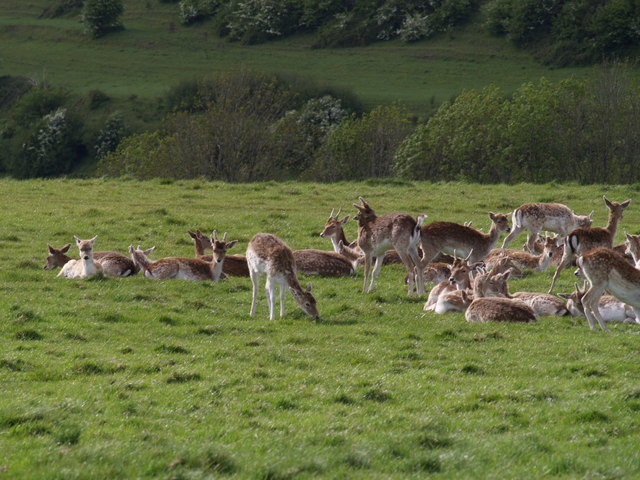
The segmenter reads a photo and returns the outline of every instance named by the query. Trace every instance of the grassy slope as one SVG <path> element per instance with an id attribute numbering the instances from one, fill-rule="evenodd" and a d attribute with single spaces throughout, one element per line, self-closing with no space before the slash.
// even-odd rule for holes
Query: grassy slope
<path id="1" fill-rule="evenodd" d="M 123 20 L 126 30 L 98 40 L 83 37 L 81 24 L 74 18 L 47 20 L 37 18 L 47 2 L 43 0 L 28 1 L 6 0 L 0 13 L 0 41 L 3 45 L 1 73 L 49 79 L 53 83 L 65 85 L 80 93 L 97 88 L 122 99 L 132 95 L 153 99 L 181 80 L 242 67 L 307 76 L 320 82 L 350 88 L 370 106 L 396 100 L 404 101 L 414 111 L 425 111 L 432 102 L 437 104 L 467 88 L 481 88 L 492 82 L 510 92 L 526 81 L 536 80 L 543 76 L 557 80 L 573 75 L 588 76 L 592 70 L 583 68 L 553 70 L 535 63 L 526 52 L 518 51 L 503 40 L 485 36 L 475 24 L 430 41 L 407 45 L 396 42 L 384 42 L 367 47 L 324 50 L 310 50 L 311 37 L 301 36 L 249 47 L 219 39 L 212 32 L 209 23 L 185 28 L 177 22 L 176 5 L 139 0 L 127 0 Z"/>
<path id="2" fill-rule="evenodd" d="M 58 246 L 70 241 L 72 233 L 84 237 L 98 234 L 97 248 L 124 250 L 130 244 L 157 245 L 157 257 L 193 254 L 186 229 L 219 229 L 240 240 L 239 253 L 257 230 L 275 232 L 295 248 L 330 248 L 317 234 L 332 207 L 343 207 L 345 214 L 360 193 L 381 213 L 391 211 L 426 212 L 431 220 L 473 221 L 477 227 L 488 228 L 487 211 L 507 211 L 526 201 L 562 201 L 582 214 L 595 209 L 595 224 L 606 222 L 603 194 L 614 200 L 634 199 L 618 231 L 640 232 L 637 187 L 517 186 L 480 187 L 461 184 L 279 184 L 229 185 L 202 182 L 42 181 L 18 182 L 0 179 L 0 188 L 12 207 L 0 210 L 0 313 L 0 475 L 9 478 L 203 478 L 210 476 L 242 478 L 421 478 L 430 473 L 435 478 L 636 478 L 640 472 L 638 445 L 640 399 L 637 325 L 615 325 L 611 334 L 589 331 L 584 319 L 546 318 L 533 325 L 470 325 L 462 315 L 439 316 L 422 312 L 422 299 L 407 299 L 402 283 L 403 273 L 397 265 L 382 270 L 375 293 L 360 294 L 362 277 L 312 280 L 322 319 L 317 325 L 295 308 L 288 294 L 286 319 L 269 322 L 263 291 L 255 318 L 249 318 L 250 280 L 234 278 L 220 284 L 149 280 L 141 277 L 84 281 L 57 279 L 54 272 L 42 271 L 47 241 Z M 529 276 L 512 284 L 512 289 L 547 290 L 551 272 Z M 558 289 L 571 290 L 574 278 L 567 270 Z M 356 227 L 350 223 L 347 234 L 353 239 Z"/>

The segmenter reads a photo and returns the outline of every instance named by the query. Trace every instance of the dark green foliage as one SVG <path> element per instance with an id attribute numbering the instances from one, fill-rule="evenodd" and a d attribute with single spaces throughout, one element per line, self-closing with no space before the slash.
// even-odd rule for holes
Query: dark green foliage
<path id="1" fill-rule="evenodd" d="M 119 19 L 124 10 L 123 4 L 123 0 L 85 0 L 82 12 L 82 20 L 87 34 L 95 38 L 100 37 L 110 32 L 114 31 L 121 30 L 123 27 Z"/>
<path id="2" fill-rule="evenodd" d="M 88 92 L 88 106 L 90 110 L 95 110 L 101 107 L 105 104 L 110 101 L 110 97 L 102 91 L 97 89 L 94 89 Z"/>
<path id="3" fill-rule="evenodd" d="M 11 106 L 27 92 L 32 88 L 33 84 L 28 78 L 24 77 L 0 76 L 0 109 Z"/>
<path id="4" fill-rule="evenodd" d="M 79 14 L 83 5 L 83 0 L 56 0 L 41 13 L 40 18 L 58 18 L 58 17 L 75 15 Z"/>
<path id="5" fill-rule="evenodd" d="M 640 36 L 637 26 L 640 19 L 640 4 L 634 0 L 602 0 L 598 1 L 586 0 L 492 0 L 486 7 L 487 16 L 486 27 L 489 32 L 495 35 L 505 35 L 510 40 L 519 45 L 531 48 L 536 56 L 543 62 L 558 65 L 582 64 L 632 54 L 639 44 Z"/>

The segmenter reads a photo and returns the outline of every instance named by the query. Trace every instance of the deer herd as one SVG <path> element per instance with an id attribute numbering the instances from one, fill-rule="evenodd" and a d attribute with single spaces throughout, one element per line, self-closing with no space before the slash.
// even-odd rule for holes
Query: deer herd
<path id="1" fill-rule="evenodd" d="M 196 257 L 169 257 L 154 261 L 149 258 L 155 248 L 129 247 L 130 257 L 111 251 L 94 251 L 96 237 L 86 240 L 73 236 L 81 257 L 75 259 L 67 256 L 71 243 L 59 249 L 50 246 L 45 269 L 61 268 L 59 277 L 84 279 L 100 273 L 106 276 L 125 277 L 141 272 L 149 279 L 180 279 L 217 282 L 230 276 L 250 277 L 253 286 L 250 316 L 255 314 L 261 276 L 265 278 L 270 320 L 275 318 L 276 286 L 279 286 L 280 318 L 285 314 L 285 295 L 287 288 L 303 311 L 314 318 L 320 318 L 310 283 L 305 290 L 300 284 L 296 274 L 335 276 L 353 275 L 361 264 L 364 270 L 363 293 L 371 292 L 382 266 L 391 263 L 401 263 L 405 266 L 408 294 L 425 295 L 425 284 L 435 284 L 429 293 L 423 310 L 438 313 L 463 312 L 468 322 L 531 322 L 542 316 L 585 316 L 591 329 L 597 326 L 608 332 L 607 322 L 640 323 L 640 235 L 626 234 L 626 243 L 613 246 L 618 224 L 631 200 L 619 203 L 603 198 L 609 213 L 606 227 L 592 227 L 592 215 L 577 215 L 565 205 L 554 203 L 526 203 L 509 214 L 489 213 L 491 227 L 486 234 L 466 224 L 438 221 L 425 224 L 426 215 L 413 216 L 403 213 L 390 213 L 379 216 L 363 198 L 359 197 L 354 218 L 358 225 L 358 239 L 349 243 L 342 228 L 351 218 L 332 211 L 320 235 L 332 241 L 334 252 L 315 249 L 291 250 L 281 239 L 270 233 L 258 233 L 249 241 L 245 255 L 232 255 L 227 252 L 237 244 L 237 240 L 227 241 L 227 232 L 220 239 L 215 229 L 210 237 L 199 231 L 189 233 L 194 242 Z M 551 265 L 556 267 L 548 292 L 509 292 L 508 280 L 522 275 L 523 271 L 545 272 Z M 572 265 L 577 265 L 576 275 L 585 277 L 583 285 L 576 283 L 574 292 L 551 295 L 560 272 Z M 527 230 L 529 234 L 523 250 L 506 248 L 516 237 Z M 495 248 L 503 231 L 507 234 L 500 247 Z"/>

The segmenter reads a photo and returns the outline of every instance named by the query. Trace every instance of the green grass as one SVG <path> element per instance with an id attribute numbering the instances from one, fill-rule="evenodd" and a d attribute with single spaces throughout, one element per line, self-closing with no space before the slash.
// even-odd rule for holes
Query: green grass
<path id="1" fill-rule="evenodd" d="M 186 27 L 179 24 L 176 5 L 140 0 L 127 0 L 122 19 L 126 29 L 94 41 L 83 36 L 81 23 L 76 18 L 38 19 L 39 15 L 48 3 L 44 0 L 30 1 L 6 0 L 0 15 L 0 41 L 3 45 L 1 73 L 13 75 L 23 75 L 65 86 L 79 93 L 100 89 L 123 101 L 133 95 L 147 99 L 155 99 L 181 80 L 199 78 L 210 74 L 243 68 L 307 77 L 322 83 L 350 89 L 362 98 L 367 107 L 398 100 L 415 112 L 423 112 L 469 88 L 481 89 L 492 82 L 510 93 L 526 81 L 536 81 L 541 77 L 557 80 L 571 76 L 586 77 L 594 74 L 591 68 L 552 69 L 536 63 L 526 51 L 518 50 L 503 39 L 491 37 L 482 32 L 478 21 L 431 40 L 409 44 L 382 42 L 366 47 L 337 49 L 310 49 L 314 37 L 302 35 L 254 46 L 245 46 L 218 38 L 209 23 Z"/>
<path id="2" fill-rule="evenodd" d="M 78 237 L 98 236 L 96 248 L 125 251 L 129 244 L 157 245 L 156 257 L 193 254 L 187 229 L 216 229 L 240 240 L 236 253 L 241 253 L 254 232 L 274 232 L 295 248 L 331 248 L 318 234 L 332 207 L 351 214 L 357 195 L 363 195 L 379 213 L 398 211 L 429 214 L 429 220 L 473 221 L 475 227 L 489 228 L 488 211 L 507 211 L 527 201 L 563 201 L 582 214 L 595 209 L 595 225 L 607 220 L 602 194 L 616 201 L 633 198 L 618 233 L 640 231 L 638 187 L 526 185 L 488 187 L 463 184 L 392 183 L 376 182 L 329 185 L 300 183 L 233 185 L 198 181 L 162 182 L 105 181 L 97 180 L 0 181 L 5 206 L 0 213 L 0 385 L 0 477 L 25 479 L 84 478 L 399 478 L 637 478 L 640 472 L 639 434 L 640 386 L 637 364 L 638 326 L 613 324 L 611 334 L 590 331 L 584 318 L 544 318 L 532 325 L 467 324 L 462 315 L 440 316 L 422 311 L 424 299 L 407 298 L 399 266 L 383 268 L 373 294 L 361 294 L 362 272 L 351 278 L 302 278 L 313 283 L 321 319 L 317 324 L 295 307 L 288 294 L 286 318 L 269 321 L 264 291 L 260 293 L 257 316 L 250 319 L 250 280 L 235 278 L 217 284 L 149 280 L 142 277 L 81 281 L 55 278 L 56 272 L 42 270 L 48 242 L 57 247 Z M 547 290 L 551 271 L 512 282 L 512 289 Z M 560 278 L 559 291 L 570 291 L 575 280 L 568 270 Z M 353 239 L 356 226 L 350 222 L 347 234 Z"/>

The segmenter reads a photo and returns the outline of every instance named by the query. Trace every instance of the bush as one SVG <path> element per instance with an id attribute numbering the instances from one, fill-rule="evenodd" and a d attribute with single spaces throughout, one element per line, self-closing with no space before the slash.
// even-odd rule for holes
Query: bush
<path id="1" fill-rule="evenodd" d="M 96 159 L 100 160 L 109 153 L 114 151 L 125 136 L 126 128 L 124 121 L 119 115 L 115 115 L 108 119 L 104 128 L 100 131 L 95 145 Z"/>
<path id="2" fill-rule="evenodd" d="M 119 19 L 123 12 L 123 4 L 122 0 L 86 0 L 83 8 L 81 17 L 86 33 L 92 37 L 97 38 L 113 31 L 121 30 L 123 27 Z"/>
<path id="3" fill-rule="evenodd" d="M 179 16 L 182 23 L 187 25 L 214 16 L 221 3 L 221 0 L 181 0 L 179 3 Z"/>

